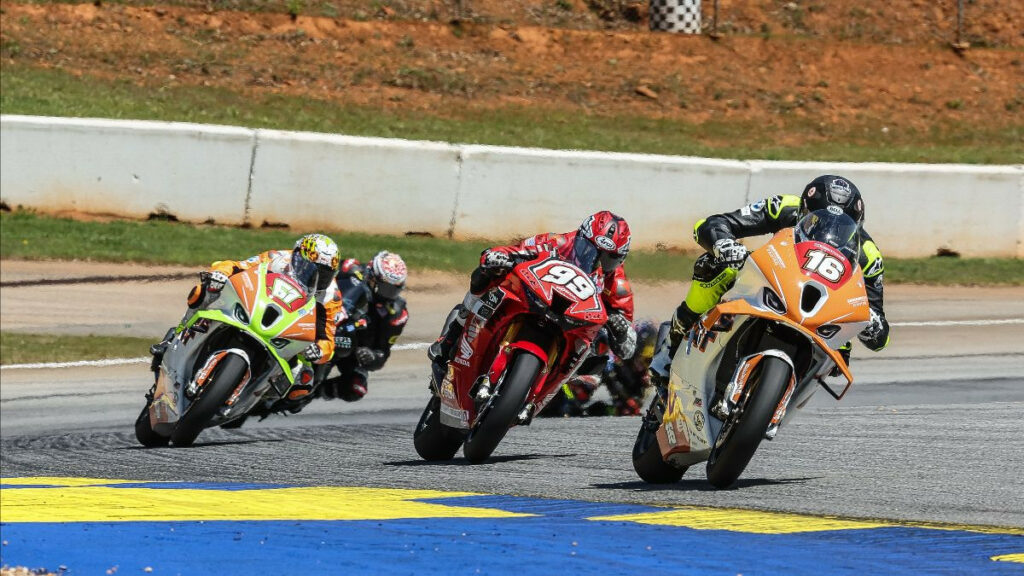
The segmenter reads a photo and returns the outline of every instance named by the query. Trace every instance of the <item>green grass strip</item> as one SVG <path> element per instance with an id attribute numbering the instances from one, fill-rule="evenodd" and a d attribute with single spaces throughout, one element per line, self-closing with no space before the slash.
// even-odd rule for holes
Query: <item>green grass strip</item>
<path id="1" fill-rule="evenodd" d="M 149 348 L 156 340 L 152 338 L 124 337 L 120 336 L 72 336 L 57 334 L 30 334 L 5 331 L 0 333 L 0 365 L 45 362 L 57 362 L 119 358 L 130 358 L 147 356 Z"/>
<path id="2" fill-rule="evenodd" d="M 109 222 L 87 222 L 46 216 L 27 211 L 18 210 L 0 214 L 0 257 L 5 259 L 48 260 L 80 260 L 181 265 L 203 267 L 216 260 L 245 258 L 269 249 L 290 248 L 300 232 L 276 229 L 248 229 L 211 225 L 196 225 L 170 222 L 117 220 Z M 436 238 L 372 235 L 334 231 L 326 231 L 340 244 L 343 257 L 355 257 L 365 261 L 382 249 L 400 253 L 412 269 L 425 269 L 468 274 L 477 264 L 480 252 L 491 244 L 483 241 L 467 242 Z M 1024 259 L 967 259 L 948 257 L 916 259 L 886 259 L 886 281 L 890 283 L 911 283 L 945 285 L 1024 285 Z M 629 277 L 639 281 L 689 281 L 695 255 L 671 251 L 650 251 L 634 250 L 625 264 Z"/>
<path id="3" fill-rule="evenodd" d="M 85 74 L 79 77 L 60 70 L 41 69 L 13 58 L 5 61 L 0 83 L 0 112 L 7 114 L 178 121 L 462 143 L 748 159 L 787 160 L 970 163 L 1017 163 L 1024 154 L 1024 124 L 1006 123 L 991 127 L 937 120 L 927 131 L 904 127 L 880 140 L 874 118 L 830 127 L 825 134 L 816 120 L 787 115 L 785 125 L 768 128 L 751 121 L 710 121 L 698 124 L 673 119 L 624 115 L 581 114 L 578 110 L 557 110 L 536 106 L 484 110 L 452 105 L 444 116 L 416 111 L 399 111 L 296 96 L 234 91 L 220 87 L 143 85 L 124 79 L 104 79 Z M 792 145 L 778 144 L 784 141 L 800 142 Z"/>

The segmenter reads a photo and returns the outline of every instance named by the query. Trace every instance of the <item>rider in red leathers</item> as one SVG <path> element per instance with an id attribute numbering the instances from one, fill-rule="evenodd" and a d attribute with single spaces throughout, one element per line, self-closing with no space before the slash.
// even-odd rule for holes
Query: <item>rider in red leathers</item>
<path id="1" fill-rule="evenodd" d="M 632 290 L 621 265 L 628 254 L 631 237 L 627 221 L 607 210 L 590 215 L 577 230 L 561 234 L 549 233 L 532 236 L 518 244 L 492 247 L 481 254 L 480 263 L 471 275 L 470 290 L 462 304 L 456 306 L 449 315 L 439 338 L 427 351 L 437 370 L 444 371 L 464 327 L 467 311 L 475 300 L 491 288 L 495 287 L 514 266 L 516 256 L 531 257 L 545 252 L 564 261 L 571 262 L 590 275 L 601 292 L 602 300 L 608 311 L 607 327 L 612 348 L 618 358 L 628 359 L 634 355 L 636 344 L 636 333 L 632 325 L 634 307 Z"/>

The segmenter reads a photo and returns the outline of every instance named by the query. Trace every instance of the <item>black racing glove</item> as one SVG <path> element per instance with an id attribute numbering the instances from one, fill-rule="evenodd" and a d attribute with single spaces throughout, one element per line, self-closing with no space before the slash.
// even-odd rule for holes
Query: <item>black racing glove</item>
<path id="1" fill-rule="evenodd" d="M 858 334 L 858 338 L 865 346 L 874 351 L 878 351 L 884 348 L 888 344 L 889 336 L 889 326 L 884 316 L 871 309 L 870 316 L 870 324 Z"/>
<path id="2" fill-rule="evenodd" d="M 359 347 L 355 349 L 355 354 L 357 362 L 360 366 L 369 370 L 375 370 L 383 366 L 384 360 L 384 354 L 383 352 L 366 347 Z"/>
<path id="3" fill-rule="evenodd" d="M 637 338 L 635 330 L 630 322 L 620 313 L 614 313 L 609 316 L 606 324 L 610 338 L 610 343 L 612 350 L 620 359 L 625 360 L 631 359 L 635 352 Z"/>

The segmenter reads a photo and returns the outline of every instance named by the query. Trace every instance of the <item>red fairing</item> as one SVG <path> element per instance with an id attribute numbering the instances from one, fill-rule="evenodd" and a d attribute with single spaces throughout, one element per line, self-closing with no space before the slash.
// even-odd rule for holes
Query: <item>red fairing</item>
<path id="1" fill-rule="evenodd" d="M 466 423 L 471 424 L 476 416 L 476 406 L 470 394 L 482 374 L 494 385 L 498 382 L 516 354 L 533 354 L 551 368 L 541 372 L 527 401 L 534 403 L 538 412 L 581 361 L 607 318 L 606 310 L 601 295 L 589 276 L 572 264 L 545 255 L 531 261 L 519 264 L 504 278 L 499 286 L 481 297 L 488 311 L 470 314 L 450 365 L 450 373 L 441 390 L 441 400 L 452 409 L 466 415 Z"/>
<path id="2" fill-rule="evenodd" d="M 837 290 L 852 277 L 854 267 L 845 256 L 837 249 L 823 242 L 811 241 L 797 243 L 794 248 L 803 274 L 816 280 L 820 281 L 833 290 Z"/>
<path id="3" fill-rule="evenodd" d="M 628 320 L 632 321 L 634 314 L 633 294 L 623 267 L 619 266 L 612 274 L 604 274 L 599 269 L 596 282 L 601 293 L 601 297 L 608 313 L 618 312 L 624 314 Z M 533 254 L 548 253 L 555 253 L 560 260 L 571 261 L 574 240 L 579 232 L 575 230 L 564 234 L 546 233 L 537 235 L 526 239 L 517 245 L 499 246 L 490 249 L 503 251 L 507 253 L 524 252 Z"/>

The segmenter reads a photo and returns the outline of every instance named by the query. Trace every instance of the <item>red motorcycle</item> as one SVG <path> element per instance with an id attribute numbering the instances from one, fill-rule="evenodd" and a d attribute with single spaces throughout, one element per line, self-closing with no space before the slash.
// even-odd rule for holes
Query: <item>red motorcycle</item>
<path id="1" fill-rule="evenodd" d="M 434 374 L 431 380 L 432 397 L 425 408 L 414 433 L 414 446 L 424 460 L 447 460 L 453 458 L 461 444 L 466 459 L 476 464 L 488 458 L 512 426 L 529 423 L 586 361 L 594 339 L 607 319 L 607 313 L 593 278 L 571 263 L 542 254 L 516 264 L 499 285 L 486 293 L 470 307 L 464 330 L 446 374 Z"/>

